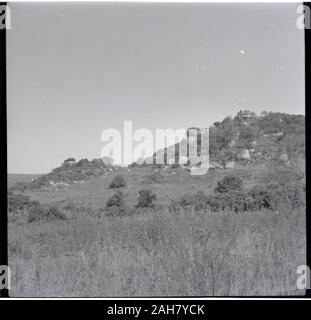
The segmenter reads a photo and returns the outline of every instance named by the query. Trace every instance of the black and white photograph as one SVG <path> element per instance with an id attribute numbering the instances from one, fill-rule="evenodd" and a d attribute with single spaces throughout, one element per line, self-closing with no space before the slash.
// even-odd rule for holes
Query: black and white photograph
<path id="1" fill-rule="evenodd" d="M 13 298 L 210 297 L 303 297 L 310 285 L 310 271 L 307 265 L 306 215 L 305 28 L 310 29 L 310 8 L 302 3 L 232 3 L 60 2 L 11 2 L 1 5 L 1 22 L 6 34 L 7 208 L 8 295 Z"/>

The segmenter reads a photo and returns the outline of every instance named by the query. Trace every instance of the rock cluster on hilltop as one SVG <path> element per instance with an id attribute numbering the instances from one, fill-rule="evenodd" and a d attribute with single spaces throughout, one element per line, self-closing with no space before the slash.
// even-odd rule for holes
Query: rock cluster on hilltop
<path id="1" fill-rule="evenodd" d="M 305 128 L 305 117 L 301 115 L 291 115 L 283 113 L 263 112 L 259 115 L 253 112 L 246 110 L 238 112 L 235 117 L 227 117 L 221 122 L 215 122 L 209 129 L 209 162 L 211 168 L 232 168 L 238 163 L 243 165 L 261 163 L 275 161 L 280 161 L 288 164 L 296 158 L 304 156 L 305 144 L 304 138 Z M 164 159 L 164 166 L 180 163 L 179 148 L 182 147 L 185 151 L 185 144 L 191 145 L 194 141 L 185 137 L 180 143 L 158 151 L 153 155 L 154 163 L 158 159 Z M 183 164 L 186 164 L 189 159 L 182 154 Z M 175 157 L 173 152 L 169 152 L 173 147 L 175 151 Z"/>
<path id="2" fill-rule="evenodd" d="M 107 156 L 104 160 L 100 159 L 94 159 L 90 161 L 87 159 L 82 159 L 76 162 L 75 158 L 69 158 L 64 161 L 61 166 L 54 169 L 49 173 L 41 176 L 35 179 L 29 183 L 25 185 L 25 188 L 33 189 L 38 188 L 49 185 L 66 185 L 75 183 L 79 183 L 83 182 L 91 177 L 106 175 L 114 170 L 113 164 L 113 160 L 108 161 Z"/>

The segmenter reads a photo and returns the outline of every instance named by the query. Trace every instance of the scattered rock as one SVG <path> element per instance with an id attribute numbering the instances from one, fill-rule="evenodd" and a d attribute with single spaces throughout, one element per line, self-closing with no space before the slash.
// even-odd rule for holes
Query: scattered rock
<path id="1" fill-rule="evenodd" d="M 241 151 L 239 155 L 239 158 L 243 160 L 247 160 L 251 159 L 250 153 L 248 149 L 245 149 Z"/>
<path id="2" fill-rule="evenodd" d="M 228 162 L 225 167 L 227 169 L 231 169 L 235 167 L 235 162 L 233 161 L 229 162 Z"/>

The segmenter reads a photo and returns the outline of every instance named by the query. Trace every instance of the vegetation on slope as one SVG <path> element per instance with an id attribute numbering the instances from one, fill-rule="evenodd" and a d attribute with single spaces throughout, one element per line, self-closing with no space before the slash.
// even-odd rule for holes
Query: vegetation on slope
<path id="1" fill-rule="evenodd" d="M 236 116 L 214 124 L 210 130 L 211 142 L 211 160 L 220 163 L 203 176 L 192 176 L 180 166 L 149 166 L 136 164 L 127 168 L 119 168 L 95 161 L 67 159 L 62 166 L 19 189 L 12 188 L 9 194 L 9 259 L 12 275 L 12 285 L 11 296 L 93 296 L 230 295 L 304 295 L 296 286 L 297 267 L 306 263 L 305 214 L 304 117 L 277 113 L 265 113 L 259 116 L 242 111 Z M 235 167 L 226 168 L 229 161 L 235 161 Z M 251 157 L 241 156 L 246 149 Z M 122 181 L 110 187 L 111 181 Z M 54 188 L 55 183 L 63 188 L 59 189 Z"/>

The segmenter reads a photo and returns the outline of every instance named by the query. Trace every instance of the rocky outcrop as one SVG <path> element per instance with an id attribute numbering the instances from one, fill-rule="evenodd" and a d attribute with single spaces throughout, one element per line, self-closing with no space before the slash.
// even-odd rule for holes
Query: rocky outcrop
<path id="1" fill-rule="evenodd" d="M 68 158 L 63 162 L 61 166 L 54 169 L 49 173 L 41 176 L 35 179 L 29 183 L 25 185 L 25 189 L 35 189 L 44 186 L 67 185 L 81 182 L 86 180 L 92 177 L 103 176 L 107 175 L 114 170 L 112 165 L 112 161 L 105 161 L 105 162 L 101 159 L 94 159 L 90 161 L 87 159 L 82 159 L 76 162 L 74 158 Z"/>
<path id="2" fill-rule="evenodd" d="M 113 159 L 109 157 L 104 157 L 102 158 L 101 159 L 101 160 L 104 164 L 108 166 L 112 166 L 113 164 Z"/>

